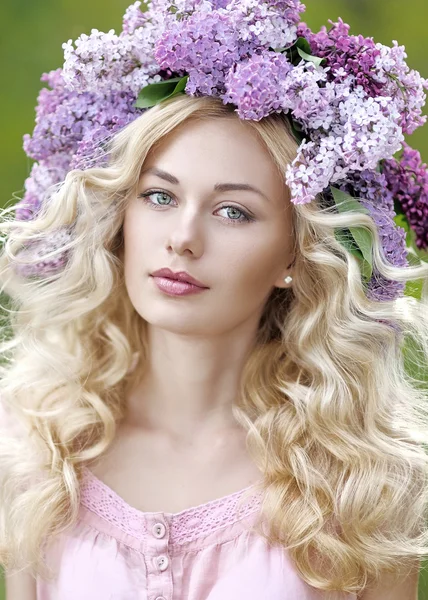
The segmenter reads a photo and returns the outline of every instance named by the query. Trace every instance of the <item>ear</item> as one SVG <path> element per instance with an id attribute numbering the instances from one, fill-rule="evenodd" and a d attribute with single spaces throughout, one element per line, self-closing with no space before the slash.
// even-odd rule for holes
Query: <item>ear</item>
<path id="1" fill-rule="evenodd" d="M 293 275 L 292 271 L 288 269 L 289 270 L 284 270 L 282 273 L 274 283 L 274 286 L 278 288 L 285 289 L 292 287 L 293 283 L 292 281 L 288 282 L 288 283 L 284 280 L 288 277 L 293 277 Z"/>
<path id="2" fill-rule="evenodd" d="M 293 267 L 295 263 L 295 258 L 291 263 L 279 273 L 277 280 L 274 282 L 274 286 L 278 288 L 285 289 L 292 287 L 293 283 L 291 280 L 288 284 L 285 280 L 288 277 L 293 277 L 293 271 L 292 267 Z"/>

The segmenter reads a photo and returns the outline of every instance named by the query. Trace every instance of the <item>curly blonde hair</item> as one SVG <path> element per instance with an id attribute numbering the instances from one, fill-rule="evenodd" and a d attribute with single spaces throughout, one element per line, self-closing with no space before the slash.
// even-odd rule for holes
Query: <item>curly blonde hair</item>
<path id="1" fill-rule="evenodd" d="M 396 268 L 385 259 L 374 220 L 369 215 L 355 212 L 338 213 L 335 208 L 323 206 L 321 198 L 309 204 L 292 206 L 296 256 L 293 289 L 275 289 L 265 305 L 256 343 L 243 371 L 241 400 L 233 408 L 236 419 L 246 428 L 248 449 L 263 474 L 263 513 L 270 527 L 258 531 L 273 544 L 283 544 L 303 580 L 319 589 L 358 593 L 384 571 L 393 572 L 428 553 L 426 513 L 428 502 L 428 391 L 407 367 L 405 357 L 422 370 L 428 362 L 428 264 Z M 193 119 L 238 118 L 232 108 L 215 98 L 178 96 L 149 109 L 110 141 L 107 166 L 70 171 L 34 221 L 15 221 L 4 208 L 0 225 L 5 240 L 0 257 L 0 282 L 10 301 L 8 322 L 3 328 L 0 394 L 5 412 L 20 426 L 0 437 L 0 561 L 9 569 L 24 567 L 47 576 L 42 551 L 44 542 L 72 525 L 78 514 L 81 471 L 109 448 L 124 413 L 125 389 L 133 384 L 147 357 L 146 326 L 128 298 L 123 277 L 123 219 L 128 200 L 135 193 L 141 167 L 149 151 L 177 126 Z M 353 226 L 369 230 L 373 239 L 373 263 L 382 276 L 402 282 L 423 280 L 422 298 L 407 297 L 379 303 L 367 298 L 358 260 L 337 241 L 334 230 Z M 40 279 L 19 277 L 14 270 L 15 257 L 26 244 L 72 224 L 74 233 L 67 245 L 70 257 L 62 272 Z M 259 135 L 282 174 L 296 155 L 297 145 L 285 115 L 274 114 L 259 121 L 246 121 Z M 140 368 L 130 368 L 136 356 Z"/>

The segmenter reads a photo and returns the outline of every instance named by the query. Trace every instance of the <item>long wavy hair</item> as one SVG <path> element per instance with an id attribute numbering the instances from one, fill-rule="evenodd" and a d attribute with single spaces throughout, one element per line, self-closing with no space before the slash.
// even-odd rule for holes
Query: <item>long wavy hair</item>
<path id="1" fill-rule="evenodd" d="M 292 206 L 295 253 L 293 289 L 275 289 L 266 303 L 256 341 L 243 371 L 241 398 L 232 410 L 247 431 L 247 448 L 262 473 L 264 523 L 257 528 L 270 543 L 284 546 L 302 579 L 318 589 L 357 593 L 385 571 L 394 572 L 428 553 L 427 507 L 428 503 L 428 391 L 419 378 L 406 367 L 405 348 L 414 348 L 410 359 L 417 373 L 428 364 L 428 264 L 395 268 L 385 258 L 374 221 L 368 215 L 355 212 L 340 213 L 319 198 L 310 204 Z M 232 108 L 215 98 L 178 96 L 148 110 L 110 140 L 107 166 L 69 171 L 63 183 L 52 190 L 39 215 L 32 221 L 16 221 L 8 208 L 0 214 L 3 243 L 0 259 L 0 282 L 9 299 L 0 350 L 0 397 L 8 423 L 0 439 L 0 561 L 8 569 L 25 568 L 48 577 L 42 551 L 45 542 L 74 524 L 78 514 L 81 471 L 110 447 L 125 410 L 124 393 L 142 372 L 148 354 L 146 325 L 131 303 L 124 284 L 122 223 L 128 201 L 136 191 L 140 170 L 149 151 L 178 126 L 193 119 L 239 118 Z M 423 280 L 422 299 L 407 297 L 380 303 L 367 298 L 358 260 L 336 240 L 334 229 L 361 226 L 373 235 L 373 263 L 382 276 L 402 282 Z M 73 236 L 51 254 L 69 251 L 69 259 L 61 272 L 42 278 L 22 277 L 14 271 L 16 256 L 28 243 L 42 240 L 54 230 L 73 225 Z M 282 175 L 295 156 L 298 146 L 285 115 L 273 114 L 261 120 L 245 122 L 257 132 Z"/>

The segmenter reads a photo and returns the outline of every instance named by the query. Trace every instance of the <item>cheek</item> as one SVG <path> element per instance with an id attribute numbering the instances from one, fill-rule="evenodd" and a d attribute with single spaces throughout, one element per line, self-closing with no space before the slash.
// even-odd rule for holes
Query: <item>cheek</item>
<path id="1" fill-rule="evenodd" d="M 150 236 L 150 231 L 140 219 L 129 211 L 124 220 L 123 229 L 124 251 L 123 256 L 124 270 L 124 274 L 128 287 L 133 285 L 134 280 L 141 280 L 141 276 L 150 268 L 148 249 L 153 246 Z"/>
<path id="2" fill-rule="evenodd" d="M 141 261 L 146 254 L 142 251 L 148 247 L 152 247 L 152 239 L 156 229 L 150 226 L 148 219 L 143 219 L 141 214 L 136 207 L 134 210 L 129 209 L 125 216 L 123 227 L 124 244 L 126 260 L 131 261 Z"/>
<path id="3" fill-rule="evenodd" d="M 254 243 L 246 248 L 245 252 L 233 253 L 222 261 L 224 266 L 224 276 L 230 284 L 230 288 L 234 293 L 238 293 L 243 296 L 251 294 L 253 299 L 265 297 L 272 287 L 281 267 L 280 260 L 280 249 L 272 246 L 267 240 L 264 244 L 258 243 Z"/>

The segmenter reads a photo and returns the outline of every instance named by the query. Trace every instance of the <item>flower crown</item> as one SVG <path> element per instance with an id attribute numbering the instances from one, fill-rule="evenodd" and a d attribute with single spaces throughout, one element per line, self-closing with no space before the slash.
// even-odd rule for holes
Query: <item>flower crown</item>
<path id="1" fill-rule="evenodd" d="M 32 136 L 24 135 L 24 151 L 36 161 L 26 182 L 24 198 L 16 205 L 17 220 L 35 219 L 52 185 L 62 182 L 69 170 L 100 164 L 106 159 L 100 149 L 103 142 L 151 107 L 178 94 L 214 96 L 234 105 L 240 119 L 259 120 L 272 113 L 286 113 L 299 146 L 297 156 L 284 175 L 294 204 L 310 203 L 319 193 L 340 211 L 355 210 L 371 215 L 377 226 L 387 260 L 397 266 L 408 265 L 408 246 L 413 245 L 412 252 L 428 249 L 428 171 L 418 152 L 404 143 L 404 134 L 410 134 L 427 120 L 422 114 L 428 82 L 406 64 L 405 48 L 394 41 L 392 48 L 375 42 L 371 38 L 349 35 L 349 26 L 340 19 L 314 34 L 299 18 L 306 7 L 297 0 L 152 0 L 143 12 L 138 1 L 125 10 L 122 33 L 95 31 L 64 44 L 64 66 L 41 77 L 51 89 L 42 89 L 38 99 L 36 125 Z M 363 229 L 335 230 L 336 238 L 360 260 L 369 297 L 378 300 L 391 300 L 403 294 L 403 283 L 384 279 L 373 267 L 371 236 Z M 40 247 L 32 247 L 32 255 L 41 259 L 21 268 L 22 275 L 44 275 L 58 271 L 67 261 L 67 252 L 59 252 L 51 259 L 42 258 L 46 250 L 59 248 L 71 232 L 59 231 Z"/>

